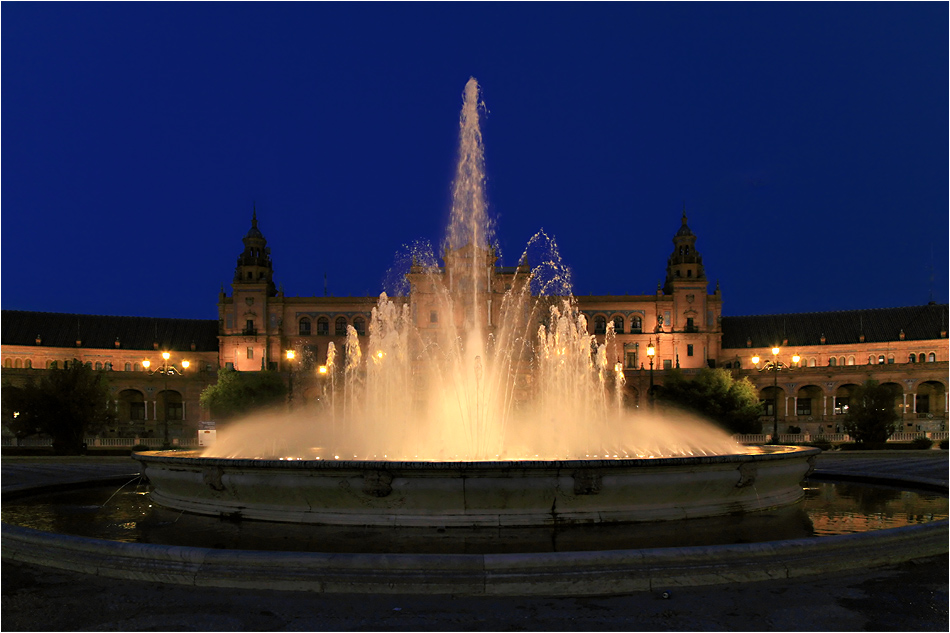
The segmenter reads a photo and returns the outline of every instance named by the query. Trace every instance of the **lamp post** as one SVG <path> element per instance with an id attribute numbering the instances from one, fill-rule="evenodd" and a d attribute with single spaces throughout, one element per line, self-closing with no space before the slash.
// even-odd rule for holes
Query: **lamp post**
<path id="1" fill-rule="evenodd" d="M 758 371 L 773 371 L 773 393 L 774 397 L 773 410 L 773 429 L 772 442 L 778 442 L 778 400 L 777 381 L 778 373 L 782 368 L 791 370 L 791 367 L 782 362 L 778 358 L 781 350 L 777 346 L 772 348 L 772 360 L 766 362 L 760 369 L 759 365 L 761 358 L 757 355 L 753 356 L 752 361 Z M 792 356 L 792 361 L 795 365 L 800 361 L 800 357 L 797 353 Z"/>
<path id="2" fill-rule="evenodd" d="M 166 351 L 161 354 L 163 361 L 162 366 L 156 370 L 163 375 L 163 448 L 170 448 L 168 417 L 168 377 L 169 373 L 175 373 L 181 375 L 169 361 L 171 356 L 169 352 Z M 148 371 L 151 364 L 149 359 L 142 360 L 143 367 Z M 186 369 L 191 365 L 188 360 L 183 359 L 181 362 L 182 369 Z"/>
<path id="3" fill-rule="evenodd" d="M 294 349 L 289 349 L 285 351 L 285 357 L 288 362 L 289 370 L 289 378 L 288 382 L 289 386 L 288 393 L 288 401 L 290 406 L 292 407 L 293 397 L 293 382 L 294 368 L 293 364 L 296 355 Z"/>
<path id="4" fill-rule="evenodd" d="M 653 373 L 654 363 L 654 358 L 656 351 L 652 338 L 651 339 L 647 348 L 647 354 L 649 359 L 650 371 L 650 383 L 649 392 L 651 409 L 654 407 L 654 399 L 653 395 L 654 389 L 654 377 Z"/>

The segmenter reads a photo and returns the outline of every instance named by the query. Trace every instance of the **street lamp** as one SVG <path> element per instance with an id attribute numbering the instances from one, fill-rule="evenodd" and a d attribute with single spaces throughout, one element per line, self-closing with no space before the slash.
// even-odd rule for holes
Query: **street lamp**
<path id="1" fill-rule="evenodd" d="M 654 391 L 654 377 L 653 373 L 654 363 L 654 357 L 656 353 L 655 347 L 651 338 L 647 348 L 647 354 L 649 359 L 650 371 L 650 387 L 648 392 L 650 397 L 651 409 L 654 405 L 653 393 Z"/>
<path id="2" fill-rule="evenodd" d="M 778 401 L 777 380 L 778 372 L 784 368 L 789 370 L 792 368 L 778 359 L 780 352 L 780 347 L 773 347 L 771 351 L 773 357 L 771 361 L 767 361 L 762 367 L 758 367 L 761 359 L 758 355 L 753 356 L 751 360 L 758 371 L 773 371 L 773 393 L 774 397 L 773 410 L 773 431 L 772 442 L 778 442 L 778 425 L 777 421 Z M 800 361 L 800 357 L 797 353 L 792 356 L 792 361 L 795 365 Z"/>
<path id="3" fill-rule="evenodd" d="M 289 349 L 285 351 L 285 357 L 289 364 L 289 375 L 288 382 L 289 386 L 288 393 L 288 402 L 290 407 L 292 407 L 293 397 L 293 382 L 294 370 L 293 363 L 296 355 L 294 349 Z"/>
<path id="4" fill-rule="evenodd" d="M 172 373 L 180 375 L 181 373 L 169 362 L 171 355 L 166 351 L 161 354 L 163 361 L 162 366 L 154 371 L 163 374 L 163 448 L 170 448 L 168 416 L 168 375 Z M 141 362 L 147 372 L 151 364 L 150 360 L 146 359 Z M 187 369 L 190 365 L 190 361 L 182 359 L 181 363 L 182 369 Z"/>

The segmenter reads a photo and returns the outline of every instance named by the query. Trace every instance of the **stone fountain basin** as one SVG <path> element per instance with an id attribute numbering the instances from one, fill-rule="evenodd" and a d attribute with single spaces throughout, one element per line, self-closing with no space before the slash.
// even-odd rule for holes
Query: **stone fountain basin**
<path id="1" fill-rule="evenodd" d="M 665 458 L 546 461 L 475 461 L 463 462 L 234 459 L 200 457 L 200 452 L 148 451 L 133 454 L 151 484 L 153 501 L 163 506 L 200 514 L 269 521 L 362 526 L 531 526 L 582 523 L 663 521 L 743 513 L 791 504 L 803 497 L 801 482 L 811 471 L 819 448 L 772 446 L 732 455 Z"/>

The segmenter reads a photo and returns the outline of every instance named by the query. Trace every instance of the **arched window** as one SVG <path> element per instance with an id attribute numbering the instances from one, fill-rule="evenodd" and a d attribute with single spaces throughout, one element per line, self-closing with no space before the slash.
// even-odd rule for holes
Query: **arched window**
<path id="1" fill-rule="evenodd" d="M 594 319 L 594 334 L 606 334 L 606 318 L 602 315 L 596 315 Z"/>
<path id="2" fill-rule="evenodd" d="M 815 367 L 816 365 L 816 359 L 814 358 L 809 358 L 808 361 L 808 367 Z"/>
<path id="3" fill-rule="evenodd" d="M 934 352 L 930 352 L 927 358 L 927 362 L 934 362 L 936 361 L 936 357 Z"/>
<path id="4" fill-rule="evenodd" d="M 311 323 L 310 318 L 304 317 L 299 320 L 298 334 L 302 336 L 309 336 L 311 333 Z"/>
<path id="5" fill-rule="evenodd" d="M 133 367 L 134 371 L 139 372 L 137 371 L 142 371 L 142 366 L 139 364 L 141 363 L 136 362 Z"/>
<path id="6" fill-rule="evenodd" d="M 630 333 L 634 333 L 642 331 L 642 319 L 638 316 L 633 316 L 631 319 Z"/>
<path id="7" fill-rule="evenodd" d="M 887 358 L 887 363 L 890 364 L 894 364 L 895 362 L 895 357 L 893 354 L 889 354 Z"/>
<path id="8" fill-rule="evenodd" d="M 837 364 L 837 359 L 834 357 L 830 357 L 828 360 L 828 365 L 831 366 L 836 366 Z"/>
<path id="9" fill-rule="evenodd" d="M 327 317 L 322 316 L 317 319 L 317 335 L 329 335 L 329 321 Z"/>
<path id="10" fill-rule="evenodd" d="M 365 330 L 365 319 L 362 317 L 356 316 L 353 321 L 353 325 L 355 329 L 359 335 L 365 335 L 366 331 Z"/>
<path id="11" fill-rule="evenodd" d="M 335 321 L 335 335 L 342 336 L 346 334 L 346 329 L 347 323 L 345 317 L 339 316 Z"/>
<path id="12" fill-rule="evenodd" d="M 11 368 L 13 367 L 13 363 L 12 358 L 6 358 L 4 362 L 4 367 L 7 368 Z"/>
<path id="13" fill-rule="evenodd" d="M 15 368 L 22 368 L 23 366 L 22 359 L 16 359 L 14 364 Z"/>
<path id="14" fill-rule="evenodd" d="M 613 320 L 615 333 L 624 333 L 624 321 L 623 317 L 619 316 L 615 316 Z"/>
<path id="15" fill-rule="evenodd" d="M 132 371 L 132 366 L 130 362 L 126 362 L 124 366 L 124 371 Z"/>
<path id="16" fill-rule="evenodd" d="M 101 362 L 99 361 L 98 360 L 95 364 L 95 369 L 98 370 L 102 370 L 103 366 Z"/>
<path id="17" fill-rule="evenodd" d="M 25 368 L 32 368 L 32 360 L 30 359 L 26 359 L 25 362 Z"/>
<path id="18" fill-rule="evenodd" d="M 924 353 L 920 353 L 918 356 L 918 361 L 921 363 L 925 362 L 925 357 Z"/>
<path id="19" fill-rule="evenodd" d="M 909 363 L 916 363 L 916 355 L 913 353 L 912 352 L 909 356 Z"/>
<path id="20" fill-rule="evenodd" d="M 855 365 L 855 357 L 853 356 L 849 356 L 847 359 L 847 365 L 851 366 Z"/>
<path id="21" fill-rule="evenodd" d="M 879 355 L 878 360 L 878 364 L 885 364 L 885 356 L 883 355 Z"/>
<path id="22" fill-rule="evenodd" d="M 56 369 L 58 366 L 58 362 L 54 360 L 49 360 L 51 361 L 47 361 L 47 369 Z"/>

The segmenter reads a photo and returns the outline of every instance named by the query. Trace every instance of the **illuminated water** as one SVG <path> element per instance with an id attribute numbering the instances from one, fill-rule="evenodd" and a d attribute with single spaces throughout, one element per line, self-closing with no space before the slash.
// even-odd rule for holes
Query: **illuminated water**
<path id="1" fill-rule="evenodd" d="M 582 525 L 551 528 L 361 528 L 234 521 L 194 515 L 151 505 L 144 486 L 127 486 L 114 496 L 116 485 L 45 494 L 3 502 L 2 522 L 50 532 L 128 542 L 246 550 L 372 553 L 498 553 L 632 549 L 746 543 L 829 536 L 900 527 L 947 519 L 948 496 L 872 485 L 812 480 L 806 483 L 803 501 L 780 509 L 724 517 L 678 521 L 674 530 L 667 524 Z"/>
<path id="2" fill-rule="evenodd" d="M 473 78 L 466 84 L 460 121 L 459 148 L 450 221 L 440 259 L 429 249 L 414 249 L 405 279 L 412 304 L 381 295 L 370 320 L 367 337 L 360 337 L 351 325 L 341 350 L 330 344 L 325 366 L 301 369 L 293 379 L 317 393 L 310 405 L 221 426 L 216 444 L 203 454 L 207 457 L 430 461 L 540 459 L 544 460 L 630 458 L 733 454 L 745 451 L 728 434 L 704 422 L 684 416 L 653 415 L 624 401 L 624 376 L 611 323 L 602 342 L 589 334 L 586 320 L 570 296 L 570 273 L 561 261 L 554 241 L 541 232 L 532 239 L 514 267 L 499 270 L 493 240 L 494 229 L 486 196 L 485 160 L 479 116 L 482 108 L 478 84 Z"/>

